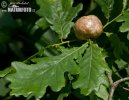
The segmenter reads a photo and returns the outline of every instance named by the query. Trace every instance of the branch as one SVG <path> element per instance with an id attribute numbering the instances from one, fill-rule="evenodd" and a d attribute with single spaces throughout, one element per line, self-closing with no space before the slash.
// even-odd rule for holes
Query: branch
<path id="1" fill-rule="evenodd" d="M 129 80 L 129 77 L 126 77 L 118 80 L 114 82 L 113 82 L 112 78 L 112 74 L 111 73 L 107 73 L 109 79 L 110 85 L 111 86 L 108 100 L 112 100 L 115 90 L 119 84 L 128 80 Z"/>
<path id="2" fill-rule="evenodd" d="M 129 89 L 124 87 L 123 88 L 124 90 L 129 91 Z"/>

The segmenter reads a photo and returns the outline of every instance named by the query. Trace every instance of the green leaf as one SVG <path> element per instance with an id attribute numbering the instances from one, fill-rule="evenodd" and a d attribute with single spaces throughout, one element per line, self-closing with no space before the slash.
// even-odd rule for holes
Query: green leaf
<path id="1" fill-rule="evenodd" d="M 39 4 L 39 2 L 40 0 L 37 0 L 37 4 L 38 2 L 39 5 L 40 7 L 40 8 L 37 12 L 37 14 L 45 18 L 50 25 L 51 23 L 51 26 L 50 26 L 52 30 L 56 32 L 59 36 L 60 39 L 64 39 L 68 37 L 68 34 L 70 34 L 70 31 L 73 25 L 73 21 L 72 23 L 73 18 L 75 18 L 80 10 L 82 9 L 82 5 L 81 4 L 77 5 L 79 6 L 73 7 L 72 8 L 73 0 L 46 0 L 42 1 L 42 3 Z"/>
<path id="2" fill-rule="evenodd" d="M 63 98 L 68 96 L 70 94 L 68 93 L 61 93 L 58 98 L 57 100 L 63 100 Z"/>
<path id="3" fill-rule="evenodd" d="M 14 68 L 10 67 L 6 68 L 5 70 L 1 71 L 0 72 L 0 77 L 4 77 L 10 73 L 14 71 Z"/>
<path id="4" fill-rule="evenodd" d="M 63 100 L 63 98 L 68 96 L 70 94 L 71 84 L 66 85 L 63 89 L 62 89 L 58 98 L 56 99 L 59 100 Z"/>
<path id="5" fill-rule="evenodd" d="M 129 53 L 128 47 L 126 46 L 124 42 L 121 41 L 117 35 L 117 34 L 110 33 L 112 34 L 109 36 L 109 40 L 111 44 L 111 46 L 112 46 L 114 50 L 113 51 L 115 57 L 119 59 L 125 52 L 128 53 Z M 114 40 L 115 40 L 115 41 L 114 42 Z"/>
<path id="6" fill-rule="evenodd" d="M 125 64 L 126 66 L 127 64 L 128 63 L 121 59 L 117 60 L 115 62 L 118 66 L 119 69 L 125 68 Z"/>
<path id="7" fill-rule="evenodd" d="M 12 95 L 19 96 L 17 95 L 22 95 L 26 97 L 30 95 L 34 95 L 37 99 L 41 98 L 45 93 L 48 86 L 50 86 L 53 91 L 60 91 L 65 85 L 65 81 L 64 74 L 65 72 L 69 72 L 71 74 L 78 74 L 80 70 L 77 64 L 76 59 L 80 58 L 87 47 L 87 43 L 79 47 L 69 49 L 65 49 L 61 50 L 64 52 L 61 55 L 41 58 L 36 58 L 32 60 L 35 64 L 31 64 L 29 65 L 25 64 L 22 62 L 13 62 L 12 65 L 16 70 L 16 73 L 11 74 L 6 77 L 7 80 L 11 81 L 11 83 L 10 88 L 12 89 L 11 94 Z"/>
<path id="8" fill-rule="evenodd" d="M 128 62 L 125 61 L 121 59 L 117 60 L 115 62 L 117 65 L 119 69 L 120 70 L 125 69 L 128 75 L 129 75 L 129 66 Z"/>
<path id="9" fill-rule="evenodd" d="M 122 16 L 118 17 L 116 21 L 118 22 L 122 22 L 122 24 L 119 29 L 120 29 L 120 32 L 125 32 L 129 31 L 129 11 L 125 11 Z"/>
<path id="10" fill-rule="evenodd" d="M 43 49 L 44 47 L 44 52 L 41 51 L 41 55 L 42 54 L 46 56 L 53 56 L 59 54 L 57 50 L 57 48 L 47 48 L 46 50 L 46 47 L 50 46 L 48 45 L 58 44 L 60 40 L 59 39 L 56 33 L 50 29 L 48 30 L 45 32 L 44 31 L 44 35 L 43 33 L 39 40 L 35 43 L 36 48 L 39 50 Z"/>
<path id="11" fill-rule="evenodd" d="M 89 94 L 96 89 L 99 88 L 100 85 L 103 84 L 107 83 L 107 81 L 105 77 L 105 71 L 109 71 L 107 64 L 105 61 L 105 57 L 102 52 L 102 49 L 100 48 L 95 44 L 90 44 L 90 45 L 87 49 L 85 53 L 83 58 L 80 60 L 79 64 L 81 72 L 79 75 L 79 77 L 77 81 L 73 83 L 73 86 L 76 90 L 76 88 L 80 88 L 81 89 L 81 93 L 85 95 L 88 95 Z"/>
<path id="12" fill-rule="evenodd" d="M 128 0 L 123 0 L 123 10 L 125 10 L 128 3 Z"/>
<path id="13" fill-rule="evenodd" d="M 49 25 L 46 20 L 42 17 L 42 18 L 39 19 L 36 23 L 37 26 L 42 28 L 43 30 L 49 27 Z"/>
<path id="14" fill-rule="evenodd" d="M 101 100 L 108 100 L 109 92 L 108 94 L 107 88 L 103 85 L 101 85 L 99 89 L 100 90 L 96 92 L 96 95 L 101 98 L 103 99 Z"/>
<path id="15" fill-rule="evenodd" d="M 106 18 L 109 19 L 110 18 L 110 14 L 113 8 L 114 2 L 114 0 L 95 0 L 102 9 L 103 12 Z"/>
<path id="16" fill-rule="evenodd" d="M 6 86 L 8 82 L 8 81 L 2 78 L 0 80 L 0 96 L 4 96 L 8 93 L 10 89 L 6 87 Z"/>

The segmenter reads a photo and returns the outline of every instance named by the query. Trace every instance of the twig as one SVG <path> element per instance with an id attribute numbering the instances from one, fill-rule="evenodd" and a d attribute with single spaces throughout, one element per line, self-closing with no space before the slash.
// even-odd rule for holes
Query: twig
<path id="1" fill-rule="evenodd" d="M 109 80 L 110 84 L 113 84 L 112 75 L 111 73 L 107 72 L 107 73 Z"/>
<path id="2" fill-rule="evenodd" d="M 124 90 L 129 91 L 129 88 L 127 88 L 123 87 Z"/>
<path id="3" fill-rule="evenodd" d="M 115 90 L 119 84 L 125 81 L 129 80 L 129 77 L 126 77 L 118 80 L 114 82 L 113 82 L 112 78 L 112 74 L 111 73 L 107 73 L 109 79 L 110 85 L 111 86 L 108 100 L 112 100 Z"/>

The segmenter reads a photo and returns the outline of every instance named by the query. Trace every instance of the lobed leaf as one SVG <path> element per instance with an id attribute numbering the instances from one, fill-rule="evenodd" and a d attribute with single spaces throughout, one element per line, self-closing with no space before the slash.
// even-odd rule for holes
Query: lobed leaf
<path id="1" fill-rule="evenodd" d="M 109 19 L 111 11 L 112 11 L 114 3 L 114 0 L 95 0 L 100 7 L 101 7 L 104 14 L 107 19 Z"/>
<path id="2" fill-rule="evenodd" d="M 125 10 L 128 3 L 128 0 L 123 0 L 123 10 Z"/>
<path id="3" fill-rule="evenodd" d="M 7 80 L 6 80 L 2 78 L 0 78 L 0 96 L 2 96 L 2 97 L 7 95 L 8 92 L 9 94 L 10 89 L 5 86 L 9 83 Z"/>
<path id="4" fill-rule="evenodd" d="M 77 5 L 79 6 L 73 7 L 72 8 L 73 0 L 45 0 L 41 2 L 43 3 L 38 2 L 42 0 L 37 0 L 38 5 L 39 3 L 40 8 L 37 12 L 37 14 L 45 18 L 50 25 L 51 29 L 56 32 L 59 36 L 60 39 L 66 39 L 68 36 L 73 25 L 73 21 L 72 23 L 73 18 L 75 18 L 80 10 L 82 9 L 82 5 L 81 4 Z"/>
<path id="5" fill-rule="evenodd" d="M 5 70 L 1 71 L 0 72 L 0 78 L 3 77 L 4 77 L 10 73 L 14 71 L 14 68 L 10 67 L 6 68 Z"/>
<path id="6" fill-rule="evenodd" d="M 87 95 L 88 95 L 93 91 L 96 89 L 98 89 L 101 84 L 103 84 L 107 83 L 107 80 L 105 78 L 105 71 L 109 71 L 108 68 L 108 67 L 104 59 L 105 59 L 105 57 L 102 53 L 102 49 L 100 48 L 95 44 L 91 44 L 87 49 L 83 57 L 80 61 L 79 64 L 81 72 L 79 75 L 79 77 L 77 81 L 73 83 L 73 86 L 75 89 L 80 88 L 82 94 Z"/>
<path id="7" fill-rule="evenodd" d="M 44 30 L 48 28 L 49 26 L 49 25 L 45 19 L 44 18 L 40 18 L 35 24 L 39 27 L 40 27 Z"/>
<path id="8" fill-rule="evenodd" d="M 124 67 L 128 65 L 127 62 L 121 59 L 117 59 L 115 62 L 117 65 L 119 69 L 126 68 Z"/>
<path id="9" fill-rule="evenodd" d="M 57 56 L 41 58 L 37 58 L 33 59 L 34 64 L 27 65 L 22 62 L 12 62 L 12 68 L 13 66 L 16 70 L 16 72 L 8 75 L 6 78 L 7 80 L 11 81 L 11 83 L 10 88 L 12 89 L 11 94 L 12 95 L 19 96 L 17 95 L 22 95 L 26 97 L 30 95 L 34 95 L 37 99 L 41 98 L 45 93 L 48 86 L 50 86 L 53 91 L 60 91 L 65 85 L 65 81 L 64 74 L 65 72 L 69 72 L 71 74 L 78 74 L 79 72 L 80 71 L 76 61 L 75 60 L 82 56 L 83 53 L 87 47 L 87 44 L 85 44 L 81 46 L 81 47 L 69 49 L 63 49 L 64 54 L 63 52 L 61 55 Z"/>
<path id="10" fill-rule="evenodd" d="M 113 51 L 114 55 L 116 58 L 120 58 L 122 54 L 123 55 L 126 51 L 126 53 L 129 53 L 128 47 L 126 46 L 124 42 L 122 42 L 116 34 L 112 34 L 109 36 L 109 40 L 111 44 L 111 48 L 112 46 L 114 50 Z M 115 41 L 114 42 L 114 40 L 115 40 Z"/>
<path id="11" fill-rule="evenodd" d="M 122 32 L 126 32 L 129 31 L 129 26 L 128 28 L 129 24 L 129 11 L 125 11 L 121 17 L 120 15 L 119 19 L 118 17 L 116 21 L 118 22 L 122 22 L 122 24 L 119 29 L 121 33 Z"/>
<path id="12" fill-rule="evenodd" d="M 61 90 L 59 95 L 57 99 L 58 100 L 63 100 L 63 98 L 68 96 L 70 93 L 70 88 L 71 90 L 70 86 L 71 88 L 71 84 L 66 85 L 62 90 Z"/>
<path id="13" fill-rule="evenodd" d="M 115 62 L 117 65 L 119 69 L 120 70 L 125 69 L 128 75 L 129 75 L 129 66 L 128 62 L 127 62 L 122 59 L 118 59 L 120 60 L 116 60 Z"/>
<path id="14" fill-rule="evenodd" d="M 100 90 L 96 92 L 96 95 L 104 100 L 108 100 L 109 94 L 106 87 L 102 85 L 101 85 L 99 89 Z"/>

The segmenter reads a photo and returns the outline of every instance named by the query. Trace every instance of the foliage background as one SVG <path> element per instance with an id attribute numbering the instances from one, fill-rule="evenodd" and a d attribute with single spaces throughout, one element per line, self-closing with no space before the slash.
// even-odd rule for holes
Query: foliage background
<path id="1" fill-rule="evenodd" d="M 129 74 L 128 62 L 129 62 L 129 13 L 129 0 L 37 0 L 33 1 L 29 0 L 26 2 L 30 2 L 32 8 L 33 8 L 37 11 L 34 13 L 6 13 L 0 12 L 0 78 L 0 100 L 15 100 L 13 99 L 30 100 L 40 99 L 43 100 L 67 100 L 71 99 L 80 100 L 107 100 L 110 93 L 110 86 L 108 78 L 106 72 L 112 73 L 112 79 L 115 81 L 122 78 L 127 77 Z M 83 41 L 77 39 L 74 34 L 73 26 L 75 21 L 82 16 L 91 14 L 98 16 L 102 22 L 104 26 L 104 31 L 98 39 L 94 40 L 94 39 Z M 113 97 L 114 100 L 128 100 L 129 95 L 129 91 L 122 88 L 124 87 L 129 88 L 129 82 L 124 82 L 118 86 Z M 13 0 L 13 2 L 18 2 L 18 0 Z M 8 3 L 12 0 L 6 0 Z"/>

